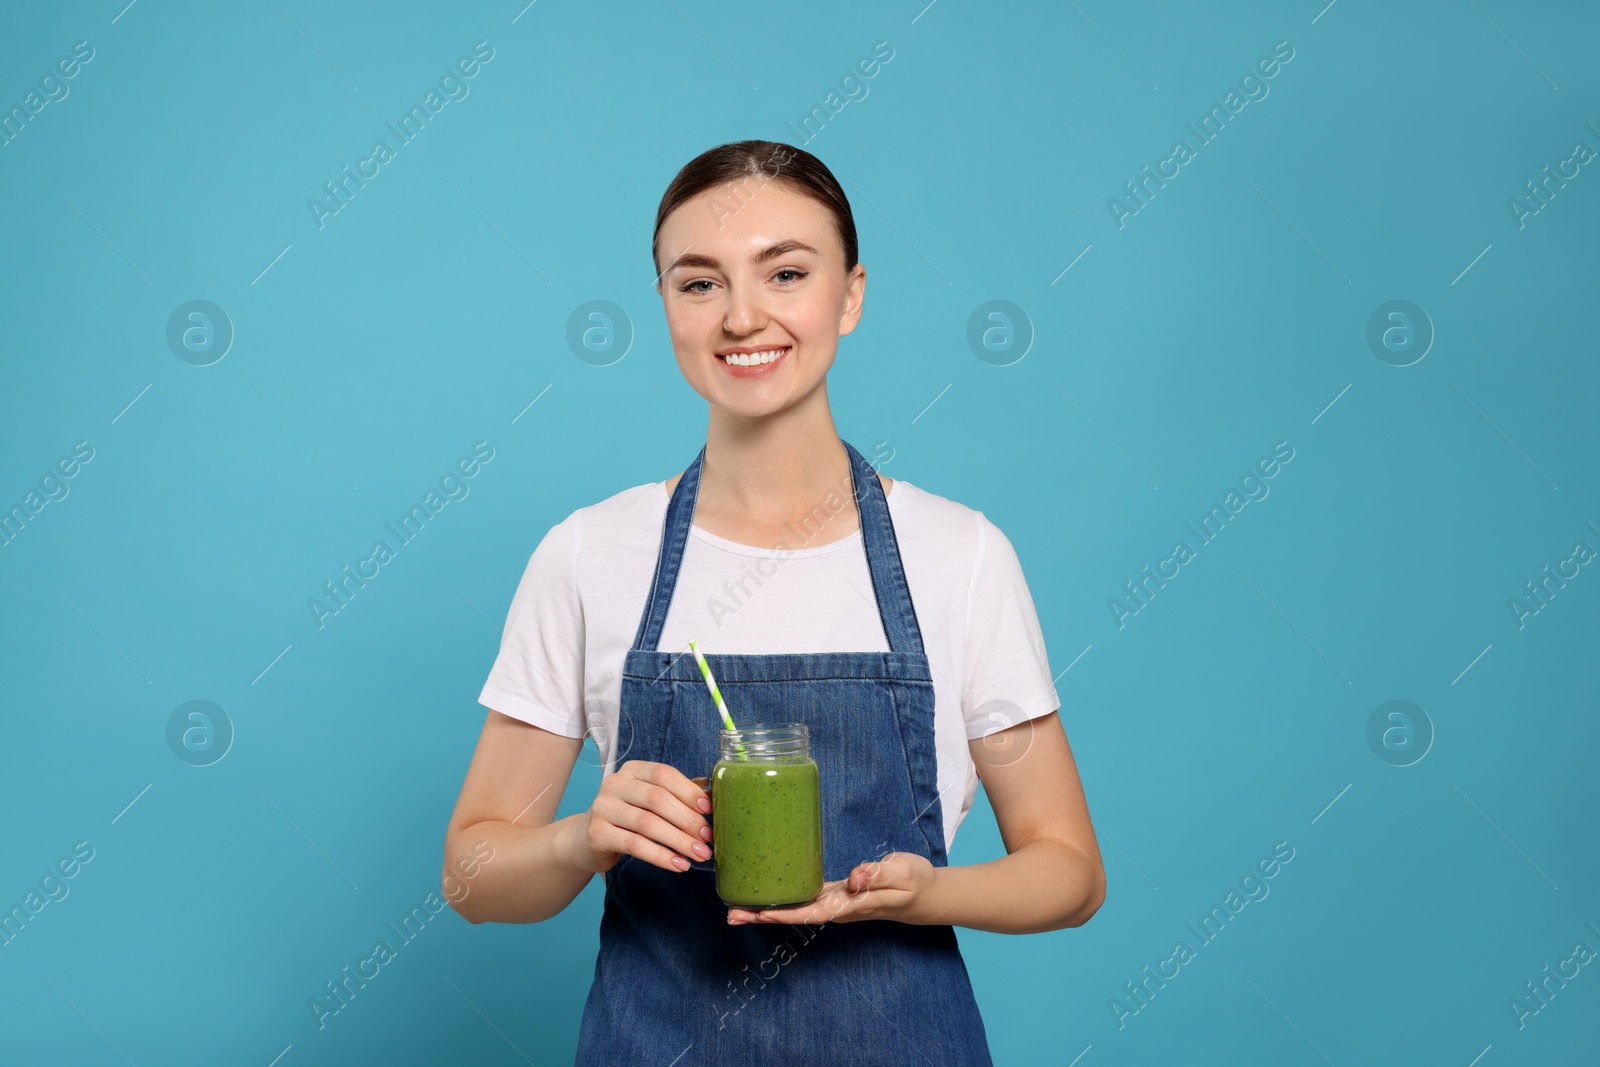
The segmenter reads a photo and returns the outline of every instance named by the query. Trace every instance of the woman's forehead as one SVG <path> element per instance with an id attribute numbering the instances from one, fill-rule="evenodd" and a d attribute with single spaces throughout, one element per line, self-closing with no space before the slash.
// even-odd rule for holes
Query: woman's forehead
<path id="1" fill-rule="evenodd" d="M 676 208 L 662 224 L 663 248 L 672 240 L 681 245 L 692 242 L 696 247 L 716 246 L 730 252 L 742 251 L 752 255 L 784 239 L 795 239 L 821 249 L 820 240 L 838 244 L 828 209 L 812 198 L 785 188 L 778 182 L 733 182 L 708 187 Z"/>

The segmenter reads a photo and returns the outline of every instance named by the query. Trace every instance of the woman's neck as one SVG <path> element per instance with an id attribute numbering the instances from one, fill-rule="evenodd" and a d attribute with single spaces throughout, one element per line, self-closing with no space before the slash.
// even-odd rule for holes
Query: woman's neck
<path id="1" fill-rule="evenodd" d="M 818 515 L 827 516 L 826 529 L 816 531 L 815 543 L 826 543 L 848 535 L 859 526 L 852 499 L 849 460 L 830 413 L 825 388 L 819 388 L 803 402 L 775 415 L 748 419 L 718 407 L 711 407 L 706 451 L 696 509 L 696 526 L 750 544 L 749 538 L 775 533 L 810 516 L 815 527 Z"/>

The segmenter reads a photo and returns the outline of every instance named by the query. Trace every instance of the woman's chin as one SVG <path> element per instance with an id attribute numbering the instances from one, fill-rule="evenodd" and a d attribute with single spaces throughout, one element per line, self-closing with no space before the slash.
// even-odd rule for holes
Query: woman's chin
<path id="1" fill-rule="evenodd" d="M 824 386 L 825 378 L 809 383 L 799 383 L 792 379 L 757 383 L 748 381 L 735 383 L 733 388 L 728 388 L 726 383 L 718 383 L 722 386 L 713 390 L 708 402 L 730 414 L 744 418 L 755 419 L 775 415 L 797 406 Z"/>

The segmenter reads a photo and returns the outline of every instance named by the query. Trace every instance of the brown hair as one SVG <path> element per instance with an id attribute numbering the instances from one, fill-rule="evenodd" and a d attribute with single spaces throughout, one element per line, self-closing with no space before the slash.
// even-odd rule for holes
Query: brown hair
<path id="1" fill-rule="evenodd" d="M 652 242 L 652 256 L 659 280 L 661 270 L 658 245 L 660 228 L 670 212 L 709 187 L 759 178 L 782 183 L 797 193 L 811 197 L 832 212 L 843 248 L 847 273 L 856 266 L 858 251 L 857 236 L 849 202 L 831 171 L 814 155 L 784 143 L 759 140 L 745 140 L 723 144 L 701 153 L 680 170 L 666 189 L 658 208 Z"/>

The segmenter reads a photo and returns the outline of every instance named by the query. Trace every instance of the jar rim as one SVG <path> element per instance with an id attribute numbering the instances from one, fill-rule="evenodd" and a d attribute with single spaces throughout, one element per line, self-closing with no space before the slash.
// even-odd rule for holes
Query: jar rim
<path id="1" fill-rule="evenodd" d="M 805 757 L 809 754 L 810 740 L 807 724 L 796 722 L 779 723 L 758 723 L 731 730 L 724 728 L 720 729 L 719 745 L 723 758 L 754 758 Z"/>

